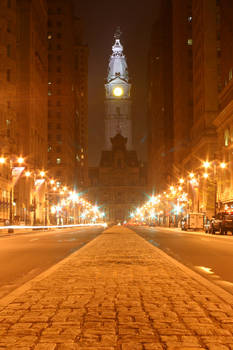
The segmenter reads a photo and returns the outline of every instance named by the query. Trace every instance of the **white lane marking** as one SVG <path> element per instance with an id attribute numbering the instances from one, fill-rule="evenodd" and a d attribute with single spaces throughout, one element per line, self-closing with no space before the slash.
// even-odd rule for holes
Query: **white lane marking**
<path id="1" fill-rule="evenodd" d="M 211 270 L 213 269 L 208 267 L 202 266 L 196 266 L 196 268 L 197 268 L 204 272 L 208 274 L 213 274 L 215 273 Z"/>
<path id="2" fill-rule="evenodd" d="M 35 238 L 30 240 L 28 241 L 31 242 L 39 240 L 38 238 Z"/>

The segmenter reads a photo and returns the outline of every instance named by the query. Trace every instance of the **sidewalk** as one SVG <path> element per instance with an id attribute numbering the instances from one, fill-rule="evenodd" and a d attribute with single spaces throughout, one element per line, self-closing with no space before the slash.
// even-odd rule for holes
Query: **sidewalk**
<path id="1" fill-rule="evenodd" d="M 159 350 L 165 349 L 194 350 L 200 349 L 221 350 L 233 349 L 233 296 L 222 290 L 174 260 L 127 228 L 115 227 L 107 230 L 83 248 L 7 297 L 0 301 L 0 349 L 43 350 Z"/>

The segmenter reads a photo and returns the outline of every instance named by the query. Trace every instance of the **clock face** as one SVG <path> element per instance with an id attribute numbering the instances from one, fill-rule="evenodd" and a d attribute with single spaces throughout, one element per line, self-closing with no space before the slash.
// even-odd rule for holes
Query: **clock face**
<path id="1" fill-rule="evenodd" d="M 123 90 L 121 87 L 115 87 L 113 90 L 113 92 L 114 96 L 118 97 L 122 96 L 124 91 Z"/>

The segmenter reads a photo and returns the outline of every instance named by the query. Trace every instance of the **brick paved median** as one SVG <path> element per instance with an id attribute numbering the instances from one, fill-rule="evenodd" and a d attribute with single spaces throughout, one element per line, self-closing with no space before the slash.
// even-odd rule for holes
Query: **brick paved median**
<path id="1" fill-rule="evenodd" d="M 152 246 L 128 228 L 115 227 L 106 231 L 72 256 L 46 277 L 33 283 L 31 287 L 0 310 L 0 349 L 43 350 L 97 350 L 126 350 L 199 349 L 222 350 L 233 349 L 233 304 L 227 303 L 209 288 L 187 273 L 157 248 Z"/>

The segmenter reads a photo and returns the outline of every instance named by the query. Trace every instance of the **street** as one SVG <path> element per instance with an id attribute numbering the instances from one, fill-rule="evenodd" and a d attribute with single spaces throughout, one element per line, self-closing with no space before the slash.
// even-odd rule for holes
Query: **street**
<path id="1" fill-rule="evenodd" d="M 87 228 L 78 228 L 62 230 L 60 229 L 55 231 L 47 232 L 32 233 L 23 235 L 13 235 L 9 237 L 0 237 L 0 297 L 1 298 L 10 292 L 47 269 L 75 251 L 79 249 L 97 236 L 103 231 L 103 227 L 89 227 Z"/>
<path id="2" fill-rule="evenodd" d="M 175 230 L 167 230 L 164 228 L 160 229 L 159 227 L 131 227 L 134 231 L 151 243 L 152 245 L 156 246 L 183 264 L 194 270 L 221 287 L 233 294 L 233 274 L 232 270 L 233 266 L 233 237 L 230 236 L 226 237 L 196 233 L 184 232 L 179 232 Z"/>

